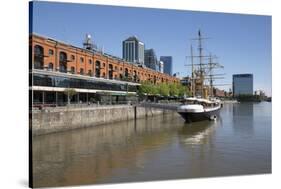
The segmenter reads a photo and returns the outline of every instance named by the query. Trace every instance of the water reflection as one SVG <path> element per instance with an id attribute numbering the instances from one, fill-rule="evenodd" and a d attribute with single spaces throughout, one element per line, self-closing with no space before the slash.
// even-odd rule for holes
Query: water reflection
<path id="1" fill-rule="evenodd" d="M 267 173 L 271 172 L 271 110 L 271 104 L 230 104 L 224 106 L 221 111 L 220 118 L 213 122 L 209 121 L 185 124 L 183 119 L 177 114 L 164 115 L 131 121 L 121 122 L 94 127 L 34 137 L 33 142 L 33 163 L 34 187 L 42 187 L 104 183 L 110 183 L 172 179 L 246 174 Z"/>
<path id="2" fill-rule="evenodd" d="M 254 104 L 252 103 L 242 103 L 238 104 L 234 104 L 232 105 L 233 111 L 233 115 L 232 119 L 233 129 L 235 133 L 240 134 L 244 134 L 242 135 L 249 134 L 253 134 L 254 130 L 254 112 L 253 108 Z"/>
<path id="3" fill-rule="evenodd" d="M 212 138 L 212 134 L 220 122 L 221 119 L 216 120 L 218 121 L 210 121 L 198 122 L 187 125 L 183 127 L 179 130 L 179 135 L 180 141 L 182 144 L 193 145 L 205 144 L 209 143 L 210 139 L 211 136 Z"/>
<path id="4" fill-rule="evenodd" d="M 145 151 L 154 150 L 161 150 L 161 146 L 164 146 L 170 142 L 171 138 L 166 137 L 177 128 L 177 124 L 185 124 L 182 120 L 178 119 L 177 115 L 171 115 L 162 117 L 162 116 L 146 119 L 141 119 L 137 121 L 131 121 L 108 125 L 71 131 L 69 132 L 59 133 L 43 136 L 34 137 L 33 150 L 34 167 L 35 187 L 45 186 L 87 184 L 99 182 L 100 179 L 109 176 L 112 170 L 121 167 L 141 167 L 143 155 Z M 174 121 L 175 125 L 167 123 L 167 120 Z"/>

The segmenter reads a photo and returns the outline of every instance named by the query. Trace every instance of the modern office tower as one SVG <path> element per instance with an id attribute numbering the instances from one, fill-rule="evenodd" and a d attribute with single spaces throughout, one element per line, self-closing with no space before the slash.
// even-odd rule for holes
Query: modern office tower
<path id="1" fill-rule="evenodd" d="M 235 96 L 243 94 L 248 94 L 252 95 L 253 93 L 253 74 L 234 74 L 233 77 L 233 96 Z"/>
<path id="2" fill-rule="evenodd" d="M 171 77 L 173 73 L 172 67 L 173 65 L 172 60 L 172 56 L 161 56 L 160 58 L 160 62 L 161 60 L 164 64 L 164 73 L 169 74 Z"/>
<path id="3" fill-rule="evenodd" d="M 139 40 L 136 36 L 132 36 L 123 41 L 123 59 L 126 61 L 134 63 L 144 64 L 144 43 Z"/>
<path id="4" fill-rule="evenodd" d="M 155 52 L 154 49 L 146 49 L 144 52 L 145 57 L 144 62 L 145 66 L 149 68 L 154 70 L 159 71 L 159 65 L 158 67 L 157 57 Z"/>

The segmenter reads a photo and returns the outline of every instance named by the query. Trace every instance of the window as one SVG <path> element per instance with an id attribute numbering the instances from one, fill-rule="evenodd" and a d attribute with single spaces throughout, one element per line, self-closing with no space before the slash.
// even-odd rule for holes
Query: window
<path id="1" fill-rule="evenodd" d="M 53 63 L 49 63 L 48 66 L 48 70 L 51 71 L 53 70 Z"/>
<path id="2" fill-rule="evenodd" d="M 75 60 L 75 56 L 73 55 L 71 55 L 71 60 L 74 61 Z"/>
<path id="3" fill-rule="evenodd" d="M 51 49 L 49 49 L 49 55 L 53 55 L 54 53 L 55 52 Z"/>
<path id="4" fill-rule="evenodd" d="M 74 74 L 75 72 L 75 67 L 72 66 L 71 69 L 71 73 Z"/>
<path id="5" fill-rule="evenodd" d="M 137 80 L 137 72 L 135 71 L 133 71 L 133 78 L 136 83 Z"/>
<path id="6" fill-rule="evenodd" d="M 92 70 L 88 70 L 88 76 L 92 76 Z"/>
<path id="7" fill-rule="evenodd" d="M 100 61 L 96 61 L 95 66 L 95 73 L 96 75 L 94 76 L 99 77 L 100 77 Z"/>
<path id="8" fill-rule="evenodd" d="M 113 65 L 111 64 L 109 64 L 109 72 L 108 70 L 109 79 L 113 79 Z"/>
<path id="9" fill-rule="evenodd" d="M 36 45 L 34 47 L 34 68 L 37 69 L 43 69 L 44 61 L 44 50 L 42 46 Z"/>
<path id="10" fill-rule="evenodd" d="M 129 76 L 128 71 L 127 67 L 126 69 L 125 67 L 125 77 L 127 78 Z"/>
<path id="11" fill-rule="evenodd" d="M 84 62 L 84 58 L 82 57 L 80 57 L 80 62 L 83 63 Z"/>
<path id="12" fill-rule="evenodd" d="M 105 68 L 105 63 L 103 63 L 103 68 Z"/>
<path id="13" fill-rule="evenodd" d="M 61 87 L 65 88 L 69 87 L 71 88 L 88 89 L 94 89 L 107 90 L 122 91 L 126 91 L 135 92 L 137 91 L 137 87 L 133 85 L 128 84 L 120 84 L 105 82 L 96 81 L 87 79 L 67 77 L 55 76 L 49 76 L 38 74 L 34 73 L 36 74 L 30 74 L 31 77 L 33 77 L 33 82 L 34 86 L 40 86 Z"/>
<path id="14" fill-rule="evenodd" d="M 118 71 L 118 67 L 116 65 L 115 67 L 115 71 Z"/>
<path id="15" fill-rule="evenodd" d="M 84 72 L 83 68 L 80 68 L 80 75 L 84 75 Z"/>
<path id="16" fill-rule="evenodd" d="M 89 64 L 92 64 L 92 60 L 90 58 L 89 60 Z"/>
<path id="17" fill-rule="evenodd" d="M 60 52 L 59 57 L 59 71 L 65 73 L 67 72 L 67 54 L 64 52 Z"/>

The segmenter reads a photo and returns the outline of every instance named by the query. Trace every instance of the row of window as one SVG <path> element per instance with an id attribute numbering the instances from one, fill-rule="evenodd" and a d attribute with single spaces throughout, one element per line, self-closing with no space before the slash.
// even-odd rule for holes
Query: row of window
<path id="1" fill-rule="evenodd" d="M 40 56 L 44 56 L 43 47 L 39 46 L 40 45 L 35 45 L 35 55 Z M 54 55 L 54 53 L 53 49 L 49 49 L 48 51 L 48 55 L 50 56 Z M 74 55 L 70 55 L 70 61 L 74 61 L 75 60 L 75 56 Z M 82 57 L 80 57 L 80 62 L 82 63 L 84 62 L 84 58 Z M 90 59 L 88 60 L 89 64 L 92 64 L 92 60 Z M 67 56 L 63 57 L 62 58 L 67 58 L 65 57 Z M 60 57 L 61 58 L 61 54 Z M 67 62 L 67 59 L 66 60 Z"/>
<path id="2" fill-rule="evenodd" d="M 136 92 L 138 87 L 134 85 L 124 84 L 110 83 L 98 81 L 81 79 L 74 78 L 70 78 L 58 76 L 50 76 L 38 74 L 33 74 L 33 85 L 36 86 L 60 87 L 67 88 L 74 88 L 87 89 L 106 90 L 119 91 L 123 91 Z M 32 75 L 30 72 L 30 77 L 32 77 Z"/>
<path id="3" fill-rule="evenodd" d="M 35 45 L 34 48 L 34 68 L 37 69 L 43 69 L 44 63 L 44 51 L 43 47 L 39 45 Z M 67 71 L 67 61 L 68 63 L 67 55 L 66 53 L 61 51 L 59 54 L 59 71 L 62 72 L 66 73 Z M 124 71 L 125 78 L 129 76 L 129 73 L 133 75 L 135 77 L 136 75 L 140 75 L 144 76 L 151 77 L 152 75 L 135 71 L 128 70 L 128 68 L 122 69 L 122 67 L 121 66 L 120 71 Z M 101 77 L 101 73 L 101 69 L 105 68 L 105 63 L 103 63 L 103 67 L 101 67 L 101 65 L 100 61 L 96 61 L 95 66 L 95 76 L 97 77 Z M 118 72 L 118 68 L 116 65 L 113 70 L 113 65 L 109 63 L 109 72 L 108 74 L 110 79 L 114 78 L 113 77 L 113 72 Z M 52 64 L 54 63 L 49 63 L 48 68 L 49 70 L 53 70 L 54 65 Z M 84 70 L 82 67 L 80 70 L 80 74 L 84 76 Z M 75 68 L 71 66 L 71 73 L 75 73 Z M 52 49 L 49 49 L 49 54 L 53 55 L 54 53 Z M 93 75 L 91 69 L 87 75 L 91 76 Z M 80 62 L 84 62 L 84 58 L 82 57 L 81 56 L 80 61 Z M 75 55 L 71 55 L 71 59 L 75 59 Z M 90 58 L 89 63 L 92 64 L 92 60 Z M 102 77 L 105 77 L 105 73 L 104 75 Z"/>

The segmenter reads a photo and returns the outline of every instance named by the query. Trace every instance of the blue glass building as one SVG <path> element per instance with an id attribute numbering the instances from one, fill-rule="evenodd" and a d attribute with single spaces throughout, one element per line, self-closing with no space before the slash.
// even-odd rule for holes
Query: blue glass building
<path id="1" fill-rule="evenodd" d="M 164 73 L 168 74 L 168 75 L 172 76 L 173 74 L 172 65 L 173 67 L 172 60 L 172 56 L 161 56 L 160 58 L 160 62 L 161 60 L 164 64 Z"/>
<path id="2" fill-rule="evenodd" d="M 253 93 L 253 74 L 234 74 L 233 77 L 233 96 L 235 96 L 243 94 L 248 94 L 252 95 Z"/>
<path id="3" fill-rule="evenodd" d="M 146 49 L 144 52 L 144 62 L 145 66 L 156 71 L 159 71 L 159 63 L 158 63 L 156 54 L 154 50 L 155 49 Z"/>

